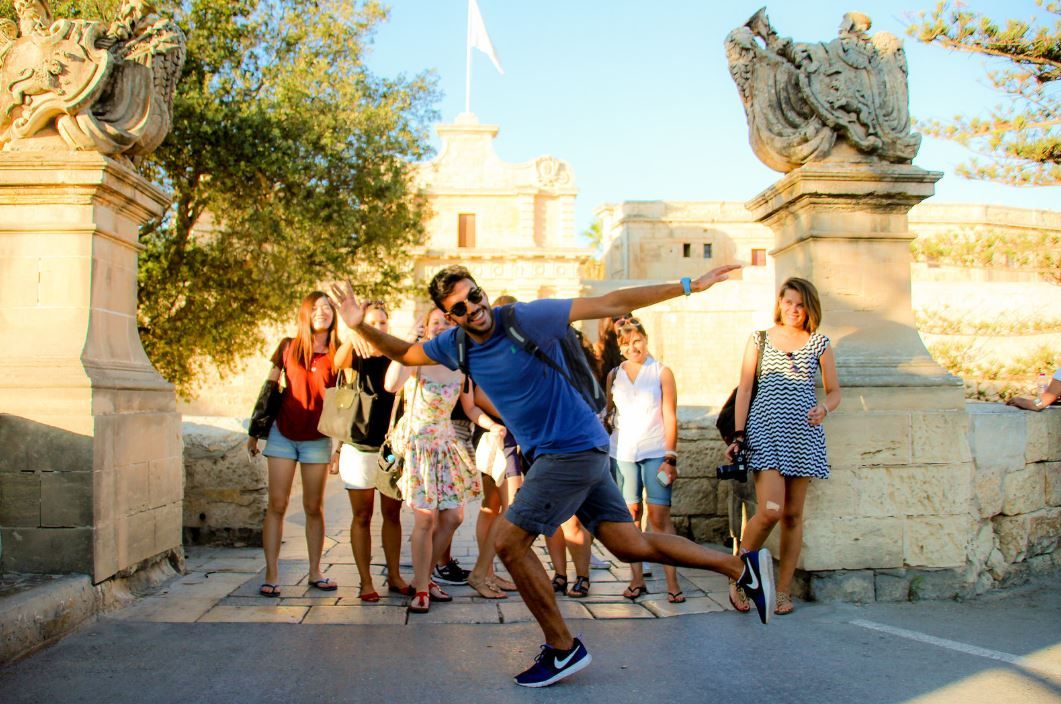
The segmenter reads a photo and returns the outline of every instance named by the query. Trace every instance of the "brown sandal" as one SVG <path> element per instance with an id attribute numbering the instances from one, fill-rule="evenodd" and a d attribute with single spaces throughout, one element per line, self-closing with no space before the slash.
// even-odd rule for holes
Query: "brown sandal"
<path id="1" fill-rule="evenodd" d="M 794 606 L 790 594 L 783 592 L 777 592 L 775 598 L 775 608 L 774 613 L 777 615 L 786 615 L 792 613 L 794 610 Z"/>
<path id="2" fill-rule="evenodd" d="M 497 588 L 490 580 L 486 579 L 481 580 L 469 574 L 467 580 L 467 584 L 477 592 L 483 598 L 495 600 L 507 598 L 507 594 Z"/>
<path id="3" fill-rule="evenodd" d="M 751 609 L 751 604 L 746 595 L 742 587 L 737 586 L 736 582 L 731 581 L 729 585 L 729 600 L 733 608 L 740 613 L 748 613 Z"/>

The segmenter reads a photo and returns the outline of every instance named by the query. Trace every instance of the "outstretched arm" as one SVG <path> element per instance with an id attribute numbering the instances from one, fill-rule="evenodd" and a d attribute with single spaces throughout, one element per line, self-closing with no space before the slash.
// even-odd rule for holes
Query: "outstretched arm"
<path id="1" fill-rule="evenodd" d="M 363 324 L 365 305 L 357 300 L 351 282 L 333 283 L 329 288 L 328 294 L 346 325 L 360 335 L 385 356 L 406 366 L 421 366 L 439 363 L 427 355 L 421 343 L 411 343 Z"/>
<path id="2" fill-rule="evenodd" d="M 1007 401 L 1007 405 L 1014 406 L 1025 410 L 1036 411 L 1040 411 L 1051 406 L 1061 395 L 1061 380 L 1052 378 L 1047 388 L 1037 399 L 1031 399 L 1019 397 L 1012 398 Z"/>
<path id="3" fill-rule="evenodd" d="M 569 317 L 570 321 L 597 319 L 618 315 L 683 295 L 684 290 L 680 282 L 634 287 L 616 290 L 602 296 L 582 298 L 573 299 Z M 691 292 L 701 292 L 720 282 L 729 279 L 729 272 L 740 269 L 740 265 L 731 264 L 716 268 L 690 281 Z"/>

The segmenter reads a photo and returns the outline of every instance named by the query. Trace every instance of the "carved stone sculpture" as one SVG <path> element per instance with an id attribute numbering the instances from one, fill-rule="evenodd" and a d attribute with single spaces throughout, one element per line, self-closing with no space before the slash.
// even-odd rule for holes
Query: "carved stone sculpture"
<path id="1" fill-rule="evenodd" d="M 19 23 L 0 18 L 0 147 L 8 151 L 76 150 L 95 151 L 110 156 L 138 157 L 153 151 L 170 131 L 172 100 L 185 58 L 187 40 L 179 27 L 171 20 L 154 15 L 148 0 L 123 0 L 114 21 L 108 24 L 96 21 L 53 19 L 45 0 L 13 0 Z"/>
<path id="2" fill-rule="evenodd" d="M 768 167 L 786 173 L 810 161 L 882 161 L 909 164 L 919 150 L 921 135 L 911 131 L 908 107 L 907 64 L 901 41 L 892 34 L 883 32 L 867 37 L 871 19 L 862 13 L 845 13 L 837 38 L 827 43 L 797 43 L 774 32 L 763 7 L 743 26 L 732 31 L 724 41 L 730 70 L 744 103 L 753 151 Z"/>

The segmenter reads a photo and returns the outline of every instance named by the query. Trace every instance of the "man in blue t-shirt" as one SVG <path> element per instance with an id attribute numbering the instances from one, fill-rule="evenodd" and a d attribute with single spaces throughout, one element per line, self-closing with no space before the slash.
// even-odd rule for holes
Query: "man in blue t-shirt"
<path id="1" fill-rule="evenodd" d="M 586 647 L 571 634 L 560 613 L 547 573 L 531 547 L 538 534 L 550 535 L 573 514 L 619 559 L 626 562 L 645 561 L 712 570 L 737 580 L 756 605 L 762 623 L 766 623 L 774 605 L 772 562 L 767 549 L 737 557 L 708 549 L 673 534 L 643 533 L 635 526 L 621 494 L 610 473 L 608 437 L 595 413 L 563 376 L 543 361 L 534 357 L 506 335 L 486 295 L 463 266 L 450 266 L 437 273 L 428 287 L 433 303 L 467 334 L 467 368 L 470 375 L 486 392 L 532 462 L 523 486 L 503 517 L 496 542 L 497 552 L 544 633 L 545 643 L 534 664 L 515 678 L 517 684 L 532 687 L 547 686 L 587 666 L 591 659 Z M 721 266 L 695 279 L 684 278 L 679 282 L 619 289 L 604 296 L 514 304 L 518 324 L 555 363 L 566 369 L 559 342 L 573 321 L 606 318 L 712 287 L 739 266 Z M 386 356 L 408 366 L 439 364 L 458 370 L 456 329 L 449 329 L 426 343 L 411 343 L 363 325 L 363 309 L 348 283 L 334 285 L 330 293 L 344 321 Z"/>

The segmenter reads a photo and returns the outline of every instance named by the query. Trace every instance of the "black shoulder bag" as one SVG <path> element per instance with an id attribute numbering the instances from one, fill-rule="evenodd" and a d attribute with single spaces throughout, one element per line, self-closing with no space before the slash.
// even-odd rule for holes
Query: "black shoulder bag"
<path id="1" fill-rule="evenodd" d="M 732 392 L 720 411 L 716 423 L 716 427 L 727 446 L 732 443 L 735 432 L 735 401 L 739 386 L 732 391 Z M 750 417 L 751 404 L 757 392 L 764 350 L 766 334 L 765 330 L 757 331 L 758 343 L 757 365 L 750 398 L 748 412 Z"/>
<path id="2" fill-rule="evenodd" d="M 287 382 L 286 377 L 286 357 L 291 345 L 289 340 L 281 352 L 281 376 L 276 380 L 266 380 L 261 387 L 258 398 L 252 411 L 248 429 L 248 435 L 258 439 L 262 439 L 267 437 L 279 412 Z"/>

